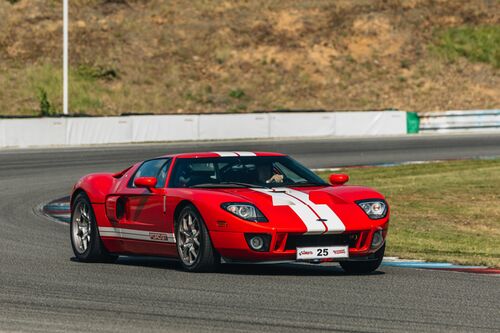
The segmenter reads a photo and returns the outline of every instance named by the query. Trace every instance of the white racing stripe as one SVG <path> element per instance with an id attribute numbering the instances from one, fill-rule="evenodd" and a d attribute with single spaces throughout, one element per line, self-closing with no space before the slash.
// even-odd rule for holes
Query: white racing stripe
<path id="1" fill-rule="evenodd" d="M 170 243 L 175 243 L 175 237 L 173 233 L 166 233 L 160 232 L 139 230 L 133 229 L 120 228 L 108 227 L 99 227 L 99 232 L 100 236 L 109 237 L 113 237 L 129 239 L 141 240 L 157 242 Z"/>
<path id="2" fill-rule="evenodd" d="M 288 193 L 293 196 L 298 198 L 314 210 L 320 217 L 328 228 L 328 233 L 339 233 L 345 231 L 345 226 L 338 216 L 335 213 L 327 204 L 317 204 L 313 202 L 309 199 L 309 194 L 296 190 L 288 189 Z"/>
<path id="3" fill-rule="evenodd" d="M 238 155 L 234 152 L 212 152 L 216 154 L 217 154 L 221 157 L 237 157 Z"/>
<path id="4" fill-rule="evenodd" d="M 255 153 L 251 152 L 241 152 L 237 151 L 239 152 L 234 152 L 240 156 L 247 157 L 255 157 L 256 155 Z"/>
<path id="5" fill-rule="evenodd" d="M 240 156 L 245 157 L 256 156 L 256 154 L 252 152 L 247 152 L 243 151 L 239 152 L 212 152 L 216 154 L 217 154 L 221 157 L 238 157 Z"/>
<path id="6" fill-rule="evenodd" d="M 345 231 L 345 226 L 340 219 L 328 205 L 324 204 L 316 204 L 309 199 L 309 194 L 288 188 L 275 188 L 273 189 L 253 189 L 253 190 L 270 195 L 272 198 L 274 206 L 289 206 L 298 216 L 303 222 L 307 229 L 307 234 L 338 233 Z"/>
<path id="7" fill-rule="evenodd" d="M 318 218 L 314 212 L 306 205 L 299 200 L 287 194 L 289 190 L 288 188 L 276 188 L 272 189 L 252 189 L 254 190 L 271 196 L 273 201 L 273 206 L 289 206 L 297 215 L 305 225 L 307 229 L 306 233 L 311 234 L 323 234 L 326 230 L 324 224 L 320 221 L 318 221 Z"/>

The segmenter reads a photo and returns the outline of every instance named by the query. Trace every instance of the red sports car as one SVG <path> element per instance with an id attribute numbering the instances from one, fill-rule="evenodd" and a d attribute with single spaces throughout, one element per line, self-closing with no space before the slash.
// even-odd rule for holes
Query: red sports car
<path id="1" fill-rule="evenodd" d="M 376 270 L 382 261 L 389 218 L 389 207 L 381 194 L 366 187 L 344 185 L 349 176 L 342 174 L 330 175 L 330 185 L 298 162 L 283 154 L 260 152 L 207 152 L 168 155 L 140 162 L 118 173 L 103 173 L 86 175 L 75 184 L 71 198 L 71 242 L 76 257 L 83 261 L 113 261 L 120 255 L 148 255 L 178 258 L 187 271 L 213 271 L 221 261 L 271 261 L 294 260 L 316 263 L 337 260 L 345 271 L 351 273 L 366 273 Z"/>

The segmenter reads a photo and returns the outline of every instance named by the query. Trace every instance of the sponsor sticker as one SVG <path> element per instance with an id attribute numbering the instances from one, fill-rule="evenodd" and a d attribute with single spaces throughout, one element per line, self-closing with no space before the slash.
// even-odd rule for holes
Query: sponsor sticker
<path id="1" fill-rule="evenodd" d="M 151 240 L 162 241 L 167 241 L 168 239 L 168 235 L 165 233 L 151 232 L 150 231 L 149 236 Z"/>

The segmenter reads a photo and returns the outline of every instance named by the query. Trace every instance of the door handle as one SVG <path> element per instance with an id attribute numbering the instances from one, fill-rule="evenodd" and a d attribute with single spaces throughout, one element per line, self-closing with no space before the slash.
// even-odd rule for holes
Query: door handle
<path id="1" fill-rule="evenodd" d="M 166 214 L 166 195 L 163 195 L 163 213 Z"/>

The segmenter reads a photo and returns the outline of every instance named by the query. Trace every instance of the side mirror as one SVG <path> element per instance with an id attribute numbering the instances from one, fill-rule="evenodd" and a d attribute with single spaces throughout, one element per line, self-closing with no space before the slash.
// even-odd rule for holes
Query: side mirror
<path id="1" fill-rule="evenodd" d="M 134 180 L 134 185 L 137 187 L 141 188 L 145 188 L 150 189 L 155 187 L 157 183 L 157 179 L 154 177 L 139 177 L 135 179 Z"/>
<path id="2" fill-rule="evenodd" d="M 335 186 L 343 185 L 344 184 L 349 180 L 349 176 L 346 174 L 331 174 L 329 178 L 330 183 Z"/>

